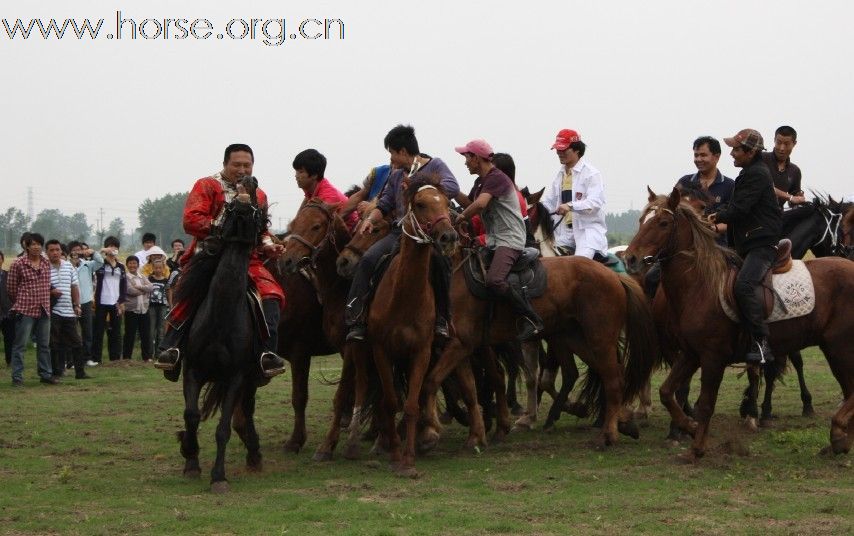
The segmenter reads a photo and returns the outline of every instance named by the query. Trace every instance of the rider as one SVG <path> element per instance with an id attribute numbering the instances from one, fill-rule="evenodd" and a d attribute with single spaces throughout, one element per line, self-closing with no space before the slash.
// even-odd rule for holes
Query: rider
<path id="1" fill-rule="evenodd" d="M 608 259 L 607 248 L 604 187 L 601 172 L 583 159 L 586 149 L 586 145 L 575 130 L 564 129 L 559 131 L 552 147 L 557 153 L 559 160 L 562 165 L 551 185 L 547 187 L 541 201 L 548 210 L 562 217 L 555 231 L 555 242 L 559 254 L 573 254 L 604 262 Z"/>
<path id="2" fill-rule="evenodd" d="M 497 168 L 492 161 L 494 154 L 492 148 L 486 141 L 479 139 L 468 142 L 465 146 L 456 147 L 456 151 L 465 156 L 465 164 L 471 174 L 479 176 L 478 185 L 472 196 L 473 201 L 459 216 L 464 219 L 469 219 L 476 214 L 480 214 L 486 230 L 486 247 L 493 251 L 493 256 L 486 275 L 486 284 L 495 295 L 506 298 L 515 312 L 527 321 L 519 330 L 518 338 L 522 341 L 532 338 L 543 329 L 543 323 L 525 296 L 506 282 L 510 270 L 521 254 L 525 246 L 526 233 L 515 186 L 508 176 Z"/>
<path id="3" fill-rule="evenodd" d="M 413 126 L 398 125 L 389 131 L 384 140 L 384 146 L 390 153 L 392 172 L 377 203 L 360 229 L 363 234 L 369 234 L 373 229 L 374 223 L 393 213 L 395 221 L 391 233 L 371 246 L 359 261 L 346 303 L 345 320 L 349 328 L 346 340 L 364 340 L 366 333 L 366 304 L 372 295 L 371 280 L 381 258 L 392 252 L 401 235 L 401 220 L 406 214 L 403 195 L 410 178 L 416 173 L 437 174 L 440 179 L 440 184 L 450 200 L 459 194 L 459 184 L 443 160 L 420 153 Z M 443 255 L 433 254 L 432 258 L 433 286 L 437 310 L 435 331 L 440 337 L 447 338 L 449 334 L 450 310 L 449 296 L 451 272 L 449 263 Z"/>
<path id="4" fill-rule="evenodd" d="M 761 134 L 754 129 L 743 129 L 731 138 L 724 138 L 724 142 L 732 148 L 731 154 L 735 166 L 743 169 L 735 180 L 735 185 L 730 202 L 708 218 L 713 224 L 722 223 L 728 224 L 729 242 L 744 260 L 733 289 L 741 312 L 742 326 L 753 336 L 753 343 L 745 358 L 749 365 L 773 361 L 767 340 L 768 328 L 763 317 L 762 280 L 776 258 L 776 247 L 782 231 L 782 211 L 776 200 L 771 174 L 762 159 L 763 141 Z"/>
<path id="5" fill-rule="evenodd" d="M 349 199 L 324 176 L 327 163 L 326 156 L 314 149 L 306 149 L 296 155 L 292 164 L 295 171 L 295 178 L 299 188 L 303 190 L 304 194 L 303 206 L 312 199 L 318 199 L 328 204 L 339 204 L 342 208 Z M 343 212 L 344 220 L 348 228 L 352 233 L 359 220 L 358 214 L 354 211 Z"/>
<path id="6" fill-rule="evenodd" d="M 188 196 L 183 213 L 184 230 L 195 238 L 181 260 L 181 266 L 185 265 L 200 247 L 200 243 L 211 234 L 211 229 L 221 223 L 226 205 L 243 194 L 237 184 L 239 178 L 252 174 L 255 154 L 247 144 L 232 144 L 225 149 L 222 172 L 197 180 Z M 252 252 L 249 267 L 249 276 L 260 295 L 269 335 L 265 341 L 260 359 L 260 366 L 265 377 L 270 378 L 285 371 L 285 361 L 275 353 L 278 337 L 278 326 L 281 309 L 284 303 L 284 293 L 279 285 L 263 264 L 263 257 L 274 258 L 280 256 L 284 250 L 283 245 L 274 243 L 269 232 L 265 230 L 261 235 L 261 245 Z M 194 304 L 180 302 L 175 304 L 169 315 L 167 330 L 159 347 L 160 353 L 155 364 L 157 368 L 164 370 L 164 376 L 171 381 L 177 381 L 181 369 L 177 367 L 180 357 L 179 345 Z M 258 187 L 256 194 L 259 205 L 267 206 L 267 195 Z"/>
<path id="7" fill-rule="evenodd" d="M 780 207 L 787 201 L 792 206 L 806 202 L 801 186 L 801 170 L 796 164 L 792 163 L 790 157 L 797 142 L 797 132 L 790 126 L 785 125 L 779 127 L 775 132 L 773 151 L 763 153 L 762 157 L 770 172 L 774 185 L 775 196 Z"/>

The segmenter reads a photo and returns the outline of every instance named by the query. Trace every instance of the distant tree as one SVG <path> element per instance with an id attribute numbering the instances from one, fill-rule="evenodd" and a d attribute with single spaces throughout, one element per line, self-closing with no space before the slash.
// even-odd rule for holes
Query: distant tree
<path id="1" fill-rule="evenodd" d="M 83 213 L 76 213 L 67 218 L 68 230 L 68 236 L 69 240 L 76 240 L 88 242 L 92 234 L 92 226 L 88 223 L 86 215 Z"/>
<path id="2" fill-rule="evenodd" d="M 166 250 L 173 239 L 180 238 L 187 241 L 188 237 L 183 229 L 183 211 L 188 193 L 172 193 L 156 199 L 146 199 L 138 208 L 140 226 L 139 229 L 142 233 L 151 232 L 156 235 L 158 244 Z"/>
<path id="3" fill-rule="evenodd" d="M 4 213 L 0 214 L 0 239 L 3 243 L 0 246 L 4 250 L 15 250 L 17 249 L 20 236 L 25 232 L 29 230 L 30 224 L 30 219 L 24 212 L 19 209 L 14 207 L 10 207 Z"/>
<path id="4" fill-rule="evenodd" d="M 125 225 L 122 219 L 117 217 L 112 220 L 108 226 L 104 236 L 113 236 L 118 237 L 124 248 L 128 246 L 125 235 Z"/>
<path id="5" fill-rule="evenodd" d="M 87 221 L 85 214 L 81 213 L 77 213 L 71 216 L 67 216 L 56 209 L 47 209 L 40 212 L 37 216 L 31 227 L 33 231 L 41 233 L 47 239 L 56 239 L 66 243 L 71 240 L 81 240 L 85 241 L 89 239 L 92 230 Z"/>
<path id="6" fill-rule="evenodd" d="M 634 209 L 618 214 L 607 214 L 606 219 L 607 231 L 609 246 L 621 245 L 628 244 L 637 232 L 641 211 Z"/>

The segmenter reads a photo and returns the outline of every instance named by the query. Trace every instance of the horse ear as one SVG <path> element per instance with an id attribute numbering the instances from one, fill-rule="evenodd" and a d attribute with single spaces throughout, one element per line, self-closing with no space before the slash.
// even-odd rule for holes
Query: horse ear
<path id="1" fill-rule="evenodd" d="M 681 194 L 680 190 L 676 187 L 674 187 L 668 198 L 667 204 L 670 210 L 675 210 L 678 206 L 681 198 Z"/>
<path id="2" fill-rule="evenodd" d="M 327 206 L 331 212 L 339 213 L 343 207 L 343 202 L 339 201 L 339 202 L 328 204 Z"/>
<path id="3" fill-rule="evenodd" d="M 647 185 L 648 197 L 648 202 L 652 202 L 656 200 L 657 196 L 655 192 L 648 186 Z"/>
<path id="4" fill-rule="evenodd" d="M 530 196 L 528 200 L 530 205 L 535 205 L 539 203 L 543 194 L 544 194 L 545 187 L 542 188 L 542 189 L 535 193 Z"/>

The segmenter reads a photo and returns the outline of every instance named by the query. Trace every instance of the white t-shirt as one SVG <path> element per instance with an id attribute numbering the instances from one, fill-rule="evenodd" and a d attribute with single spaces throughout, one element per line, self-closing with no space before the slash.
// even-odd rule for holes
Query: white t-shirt
<path id="1" fill-rule="evenodd" d="M 116 305 L 119 299 L 120 293 L 120 283 L 122 279 L 122 271 L 117 263 L 115 268 L 111 267 L 108 262 L 103 266 L 104 274 L 100 297 L 100 305 Z"/>

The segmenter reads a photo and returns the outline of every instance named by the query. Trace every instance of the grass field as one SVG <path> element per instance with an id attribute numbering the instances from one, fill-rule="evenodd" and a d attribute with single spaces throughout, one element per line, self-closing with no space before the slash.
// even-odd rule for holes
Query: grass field
<path id="1" fill-rule="evenodd" d="M 456 424 L 448 427 L 438 449 L 417 463 L 423 474 L 418 480 L 401 480 L 387 471 L 387 459 L 364 456 L 363 461 L 312 462 L 311 457 L 327 424 L 333 387 L 320 383 L 320 375 L 336 377 L 340 361 L 336 358 L 316 359 L 312 375 L 308 444 L 297 456 L 282 451 L 292 423 L 289 379 L 286 374 L 259 391 L 257 419 L 264 457 L 264 472 L 250 474 L 243 468 L 244 448 L 235 434 L 229 444 L 227 467 L 232 492 L 215 496 L 208 491 L 208 473 L 215 451 L 214 422 L 203 422 L 200 431 L 202 480 L 185 480 L 175 432 L 183 428 L 181 389 L 138 361 L 92 368 L 93 381 L 79 382 L 67 377 L 59 387 L 38 384 L 33 353 L 27 355 L 24 389 L 12 389 L 8 377 L 0 386 L 0 534 L 69 534 L 92 535 L 141 534 L 614 534 L 637 533 L 698 534 L 851 534 L 854 530 L 854 477 L 850 456 L 826 457 L 817 453 L 828 442 L 830 414 L 840 400 L 840 391 L 819 351 L 805 353 L 807 376 L 818 418 L 801 417 L 797 383 L 793 375 L 775 393 L 775 410 L 780 417 L 773 428 L 751 434 L 739 424 L 737 407 L 745 381 L 733 369 L 725 376 L 713 424 L 710 453 L 697 465 L 682 465 L 676 458 L 682 448 L 665 443 L 667 418 L 658 404 L 639 441 L 623 438 L 617 446 L 600 453 L 589 446 L 594 433 L 586 422 L 564 415 L 553 433 L 519 433 L 478 453 L 460 450 L 466 432 Z"/>

